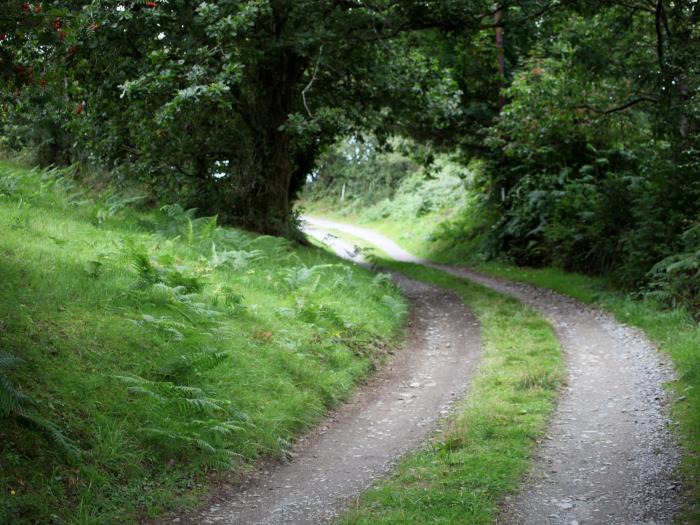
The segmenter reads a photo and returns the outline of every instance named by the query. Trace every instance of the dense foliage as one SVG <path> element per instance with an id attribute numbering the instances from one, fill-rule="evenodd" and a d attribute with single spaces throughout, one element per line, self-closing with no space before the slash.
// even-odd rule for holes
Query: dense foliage
<path id="1" fill-rule="evenodd" d="M 465 164 L 476 158 L 487 160 L 477 187 L 488 254 L 532 265 L 554 264 L 589 273 L 612 273 L 626 287 L 664 281 L 647 273 L 663 259 L 688 250 L 686 232 L 697 225 L 700 197 L 698 69 L 700 8 L 695 2 L 551 2 L 539 0 L 493 4 L 476 0 L 429 2 L 266 0 L 203 2 L 180 0 L 112 2 L 106 0 L 56 1 L 38 3 L 6 2 L 0 10 L 0 79 L 3 89 L 2 143 L 7 148 L 32 148 L 41 164 L 79 162 L 106 168 L 114 181 L 144 184 L 159 199 L 181 203 L 259 231 L 288 234 L 293 230 L 293 201 L 311 173 L 322 183 L 330 177 L 350 189 L 360 183 L 379 200 L 391 194 L 406 173 L 431 160 L 427 150 L 459 152 Z M 356 141 L 355 148 L 385 148 L 391 136 L 412 137 L 416 145 L 407 164 L 397 158 L 367 171 L 337 145 L 339 137 L 376 137 L 376 143 Z"/>
<path id="2" fill-rule="evenodd" d="M 456 89 L 448 71 L 411 43 L 407 30 L 415 25 L 413 10 L 400 8 L 391 3 L 323 2 L 269 0 L 213 2 L 171 1 L 118 3 L 92 0 L 79 9 L 71 2 L 61 17 L 57 6 L 51 22 L 57 41 L 32 57 L 19 52 L 42 47 L 18 36 L 35 34 L 35 17 L 47 17 L 32 4 L 6 47 L 15 51 L 12 61 L 24 60 L 24 70 L 41 71 L 42 85 L 27 81 L 15 94 L 5 132 L 16 147 L 26 143 L 41 148 L 44 162 L 86 161 L 109 168 L 121 180 L 147 182 L 155 192 L 217 214 L 222 218 L 265 232 L 287 232 L 293 199 L 318 155 L 337 135 L 359 128 L 398 129 L 401 125 L 429 129 L 455 116 Z M 13 3 L 6 10 L 23 13 L 25 4 Z"/>
<path id="3" fill-rule="evenodd" d="M 589 16 L 570 14 L 558 26 L 557 34 L 535 48 L 521 63 L 507 92 L 509 102 L 495 126 L 489 130 L 490 164 L 482 183 L 496 220 L 490 239 L 493 253 L 506 253 L 521 264 L 553 264 L 588 273 L 612 272 L 623 284 L 633 286 L 647 281 L 647 273 L 657 261 L 681 249 L 683 231 L 692 227 L 700 211 L 700 165 L 698 127 L 700 73 L 695 60 L 699 37 L 690 4 L 683 9 L 676 3 L 662 21 L 664 26 L 657 35 L 654 10 L 613 7 Z"/>
<path id="4" fill-rule="evenodd" d="M 56 523 L 133 524 L 171 508 L 186 506 L 206 484 L 206 473 L 217 468 L 240 472 L 258 457 L 285 457 L 295 436 L 314 425 L 332 406 L 348 396 L 354 384 L 384 358 L 389 337 L 400 329 L 406 307 L 386 275 L 377 276 L 317 250 L 275 237 L 254 235 L 218 225 L 215 217 L 199 217 L 177 205 L 138 211 L 128 204 L 136 199 L 109 190 L 99 193 L 82 191 L 85 183 L 60 170 L 30 170 L 0 163 L 0 440 L 0 524 Z"/>
<path id="5" fill-rule="evenodd" d="M 500 16 L 505 30 L 504 77 L 496 76 L 498 47 L 493 41 L 494 29 L 468 33 L 424 33 L 418 44 L 434 51 L 441 65 L 447 68 L 460 90 L 459 111 L 463 118 L 427 133 L 406 130 L 423 144 L 418 152 L 404 152 L 409 157 L 431 160 L 424 152 L 426 143 L 435 150 L 459 151 L 465 164 L 476 159 L 485 160 L 471 189 L 478 201 L 463 212 L 468 216 L 442 231 L 455 244 L 473 245 L 475 236 L 485 239 L 481 249 L 491 258 L 504 257 L 519 264 L 535 266 L 553 265 L 590 274 L 609 274 L 626 289 L 644 288 L 672 303 L 696 307 L 698 286 L 697 231 L 700 207 L 700 69 L 696 58 L 700 53 L 700 8 L 693 2 L 571 2 L 543 12 L 535 24 L 525 24 L 522 12 L 504 3 Z M 319 186 L 346 182 L 350 188 L 360 173 L 376 182 L 372 193 L 382 195 L 394 193 L 402 176 L 385 166 L 380 177 L 371 176 L 374 159 L 326 156 L 321 164 Z M 497 107 L 500 82 L 503 108 Z"/>

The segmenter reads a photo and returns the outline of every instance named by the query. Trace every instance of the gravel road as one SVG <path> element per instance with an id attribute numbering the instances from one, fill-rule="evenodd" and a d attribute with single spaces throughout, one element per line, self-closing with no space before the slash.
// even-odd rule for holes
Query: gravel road
<path id="1" fill-rule="evenodd" d="M 540 313 L 554 326 L 564 351 L 567 368 L 567 379 L 545 441 L 538 448 L 533 466 L 523 483 L 521 491 L 505 502 L 498 523 L 539 525 L 630 524 L 647 525 L 672 523 L 679 506 L 680 488 L 676 473 L 680 455 L 678 445 L 669 427 L 669 397 L 662 384 L 673 379 L 673 371 L 667 357 L 659 353 L 639 331 L 619 323 L 610 315 L 548 290 L 495 278 L 463 268 L 432 263 L 413 256 L 388 239 L 370 230 L 329 221 L 306 218 L 309 227 L 318 231 L 337 230 L 359 237 L 375 245 L 396 260 L 427 265 L 470 280 L 517 298 Z"/>

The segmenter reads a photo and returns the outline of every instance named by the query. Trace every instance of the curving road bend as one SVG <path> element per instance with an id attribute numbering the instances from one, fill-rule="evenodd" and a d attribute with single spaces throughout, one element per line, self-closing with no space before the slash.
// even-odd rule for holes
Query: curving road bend
<path id="1" fill-rule="evenodd" d="M 330 521 L 349 506 L 355 498 L 378 478 L 390 472 L 396 461 L 425 442 L 436 428 L 441 417 L 447 414 L 453 401 L 463 397 L 479 358 L 481 349 L 478 321 L 457 296 L 446 291 L 396 274 L 394 278 L 407 298 L 409 305 L 408 336 L 405 345 L 392 356 L 389 362 L 362 386 L 350 402 L 343 405 L 315 430 L 299 443 L 289 463 L 276 465 L 260 473 L 242 488 L 224 491 L 205 509 L 184 517 L 174 518 L 178 524 L 316 524 Z M 326 242 L 341 255 L 359 261 L 353 247 L 336 238 L 329 237 Z M 309 231 L 324 238 L 325 234 Z"/>
<path id="2" fill-rule="evenodd" d="M 388 238 L 364 228 L 307 217 L 307 227 L 317 232 L 334 230 L 347 233 L 375 245 L 396 260 L 426 265 L 478 283 L 517 298 L 540 313 L 554 326 L 563 348 L 567 366 L 567 379 L 545 441 L 538 447 L 533 467 L 524 481 L 520 493 L 505 501 L 498 523 L 510 524 L 553 525 L 615 524 L 658 525 L 672 523 L 680 504 L 680 488 L 676 473 L 680 455 L 678 445 L 669 427 L 669 397 L 662 384 L 673 379 L 673 368 L 641 333 L 616 321 L 612 316 L 551 291 L 487 276 L 465 268 L 443 265 L 420 259 L 405 251 Z"/>

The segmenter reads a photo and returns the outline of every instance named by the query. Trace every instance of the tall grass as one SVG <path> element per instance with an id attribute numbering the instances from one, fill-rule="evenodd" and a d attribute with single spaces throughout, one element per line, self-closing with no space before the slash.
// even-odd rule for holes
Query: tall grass
<path id="1" fill-rule="evenodd" d="M 311 248 L 218 226 L 215 217 L 197 218 L 194 212 L 175 206 L 135 211 L 139 196 L 121 196 L 112 190 L 98 195 L 84 189 L 79 179 L 59 171 L 37 171 L 2 163 L 0 167 L 0 352 L 19 365 L 0 368 L 0 378 L 17 394 L 32 400 L 32 414 L 46 421 L 79 450 L 79 457 L 71 462 L 46 432 L 26 425 L 14 410 L 0 412 L 0 523 L 132 523 L 176 507 L 192 505 L 207 486 L 207 476 L 216 468 L 235 475 L 260 456 L 284 456 L 295 436 L 314 425 L 329 407 L 348 396 L 357 380 L 372 369 L 402 325 L 401 297 L 391 284 Z"/>

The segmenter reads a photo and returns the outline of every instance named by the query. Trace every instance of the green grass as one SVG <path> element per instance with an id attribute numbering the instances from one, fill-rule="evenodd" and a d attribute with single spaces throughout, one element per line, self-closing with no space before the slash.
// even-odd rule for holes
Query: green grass
<path id="1" fill-rule="evenodd" d="M 553 267 L 543 268 L 531 268 L 519 267 L 498 261 L 489 261 L 473 265 L 475 269 L 494 276 L 516 281 L 524 282 L 551 289 L 574 298 L 585 303 L 594 303 L 613 291 L 605 278 L 588 276 L 569 272 Z M 447 263 L 458 264 L 458 261 L 451 261 Z"/>
<path id="2" fill-rule="evenodd" d="M 206 490 L 213 470 L 235 475 L 244 471 L 259 457 L 284 457 L 294 437 L 312 426 L 382 359 L 389 342 L 400 334 L 404 314 L 399 291 L 364 270 L 339 261 L 320 250 L 217 226 L 213 219 L 195 219 L 178 207 L 136 211 L 127 199 L 108 193 L 97 195 L 82 191 L 79 184 L 61 173 L 32 171 L 6 163 L 0 165 L 0 353 L 22 358 L 22 365 L 0 369 L 0 377 L 36 402 L 30 412 L 60 427 L 62 434 L 81 450 L 79 458 L 71 460 L 43 429 L 30 429 L 17 414 L 0 419 L 0 523 L 112 524 L 134 523 L 176 508 L 191 507 Z"/>
<path id="3" fill-rule="evenodd" d="M 517 488 L 528 465 L 535 443 L 542 436 L 563 376 L 563 366 L 558 343 L 550 325 L 531 310 L 517 301 L 470 282 L 453 277 L 437 270 L 414 265 L 380 261 L 381 265 L 390 266 L 410 276 L 457 292 L 481 321 L 484 353 L 467 399 L 458 405 L 432 444 L 405 459 L 391 477 L 363 495 L 355 508 L 340 519 L 338 523 L 349 524 L 461 523 L 478 524 L 493 523 L 503 497 Z"/>

